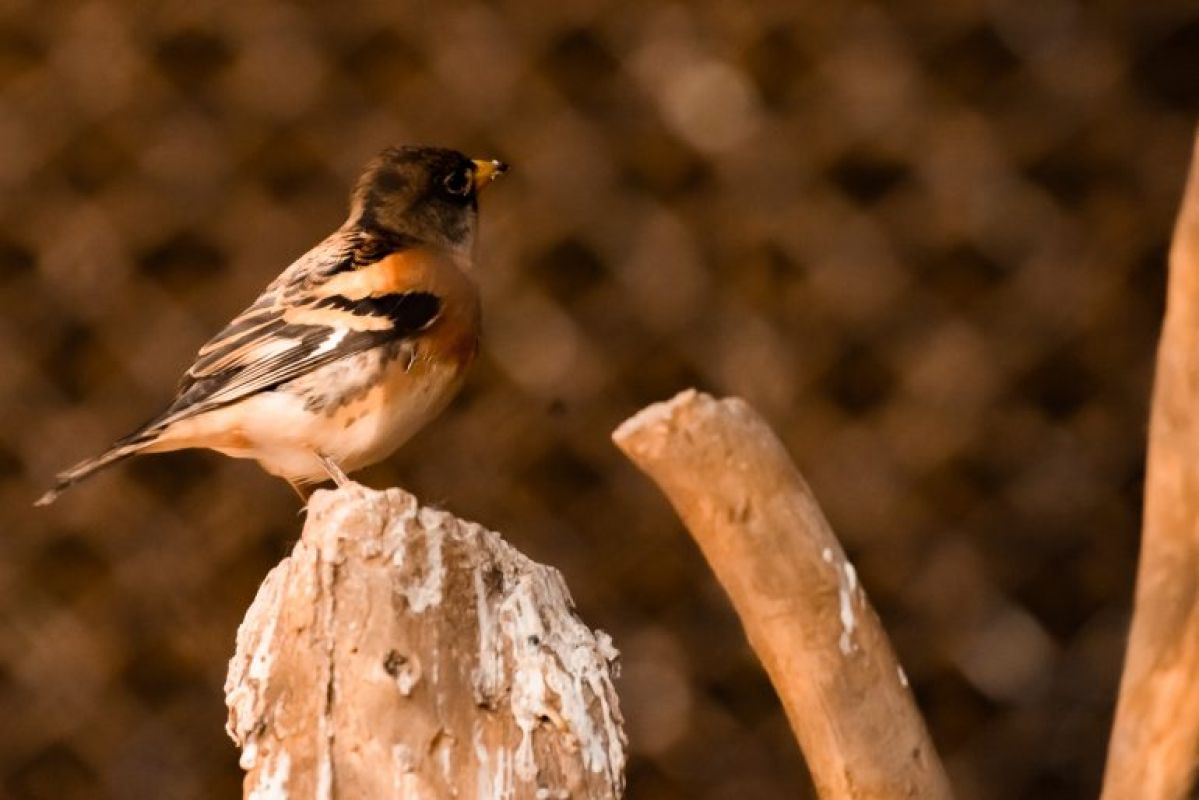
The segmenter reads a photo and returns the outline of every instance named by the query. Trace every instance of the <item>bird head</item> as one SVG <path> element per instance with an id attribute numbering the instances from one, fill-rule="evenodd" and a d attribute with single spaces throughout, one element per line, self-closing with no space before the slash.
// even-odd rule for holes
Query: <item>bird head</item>
<path id="1" fill-rule="evenodd" d="M 365 229 L 403 236 L 456 250 L 472 248 L 477 221 L 478 195 L 493 181 L 508 170 L 507 165 L 497 160 L 472 159 L 455 150 L 431 147 L 392 147 L 385 150 L 368 165 L 357 182 L 351 201 L 352 205 L 349 222 Z"/>

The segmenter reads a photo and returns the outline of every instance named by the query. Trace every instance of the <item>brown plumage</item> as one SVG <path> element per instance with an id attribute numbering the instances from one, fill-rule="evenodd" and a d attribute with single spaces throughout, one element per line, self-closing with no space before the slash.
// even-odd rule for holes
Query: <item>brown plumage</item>
<path id="1" fill-rule="evenodd" d="M 58 475 L 57 484 L 36 503 L 48 505 L 67 487 L 128 456 L 195 447 L 208 448 L 236 457 L 256 459 L 264 469 L 298 486 L 344 475 L 386 457 L 444 408 L 457 390 L 477 350 L 480 320 L 478 291 L 472 274 L 479 191 L 507 169 L 498 161 L 471 160 L 458 152 L 436 148 L 389 148 L 367 167 L 352 193 L 350 215 L 343 226 L 283 271 L 258 299 L 201 348 L 166 410 L 105 452 Z"/>

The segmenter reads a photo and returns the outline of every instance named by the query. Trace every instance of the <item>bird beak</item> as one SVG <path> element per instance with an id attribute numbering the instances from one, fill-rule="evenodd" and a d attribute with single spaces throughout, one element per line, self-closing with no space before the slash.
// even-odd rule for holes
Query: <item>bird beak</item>
<path id="1" fill-rule="evenodd" d="M 476 192 L 480 191 L 490 183 L 508 170 L 508 165 L 498 160 L 473 160 L 476 169 L 474 177 L 474 184 Z"/>

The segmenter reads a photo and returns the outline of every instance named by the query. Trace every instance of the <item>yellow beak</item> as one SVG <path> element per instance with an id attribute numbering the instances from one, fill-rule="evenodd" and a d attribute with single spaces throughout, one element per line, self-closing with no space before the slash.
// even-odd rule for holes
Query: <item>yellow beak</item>
<path id="1" fill-rule="evenodd" d="M 474 181 L 475 191 L 479 192 L 493 181 L 508 170 L 508 165 L 498 160 L 472 160 L 475 167 Z"/>

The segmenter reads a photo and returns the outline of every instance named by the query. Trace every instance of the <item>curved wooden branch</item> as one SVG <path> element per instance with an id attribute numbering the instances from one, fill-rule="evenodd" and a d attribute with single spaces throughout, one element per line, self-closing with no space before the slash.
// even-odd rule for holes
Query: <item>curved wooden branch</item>
<path id="1" fill-rule="evenodd" d="M 810 490 L 765 422 L 741 399 L 717 400 L 689 389 L 668 402 L 651 406 L 624 423 L 614 434 L 615 443 L 658 484 L 683 519 L 736 608 L 749 638 L 778 692 L 822 798 L 949 798 L 948 782 L 888 640 L 842 548 L 824 518 Z"/>
<path id="2" fill-rule="evenodd" d="M 1189 796 L 1199 747 L 1199 138 L 1170 254 L 1167 308 L 1158 354 L 1149 435 L 1142 542 L 1133 620 L 1109 751 L 1102 797 L 1106 800 L 1162 800 Z"/>
<path id="3" fill-rule="evenodd" d="M 619 798 L 624 786 L 625 736 L 610 673 L 617 655 L 607 634 L 593 633 L 577 619 L 560 573 L 523 557 L 494 533 L 435 509 L 420 507 L 414 497 L 394 488 L 380 493 L 357 485 L 312 496 L 302 537 L 292 553 L 267 576 L 239 631 L 226 685 L 230 735 L 241 746 L 246 798 L 514 798 Z"/>

